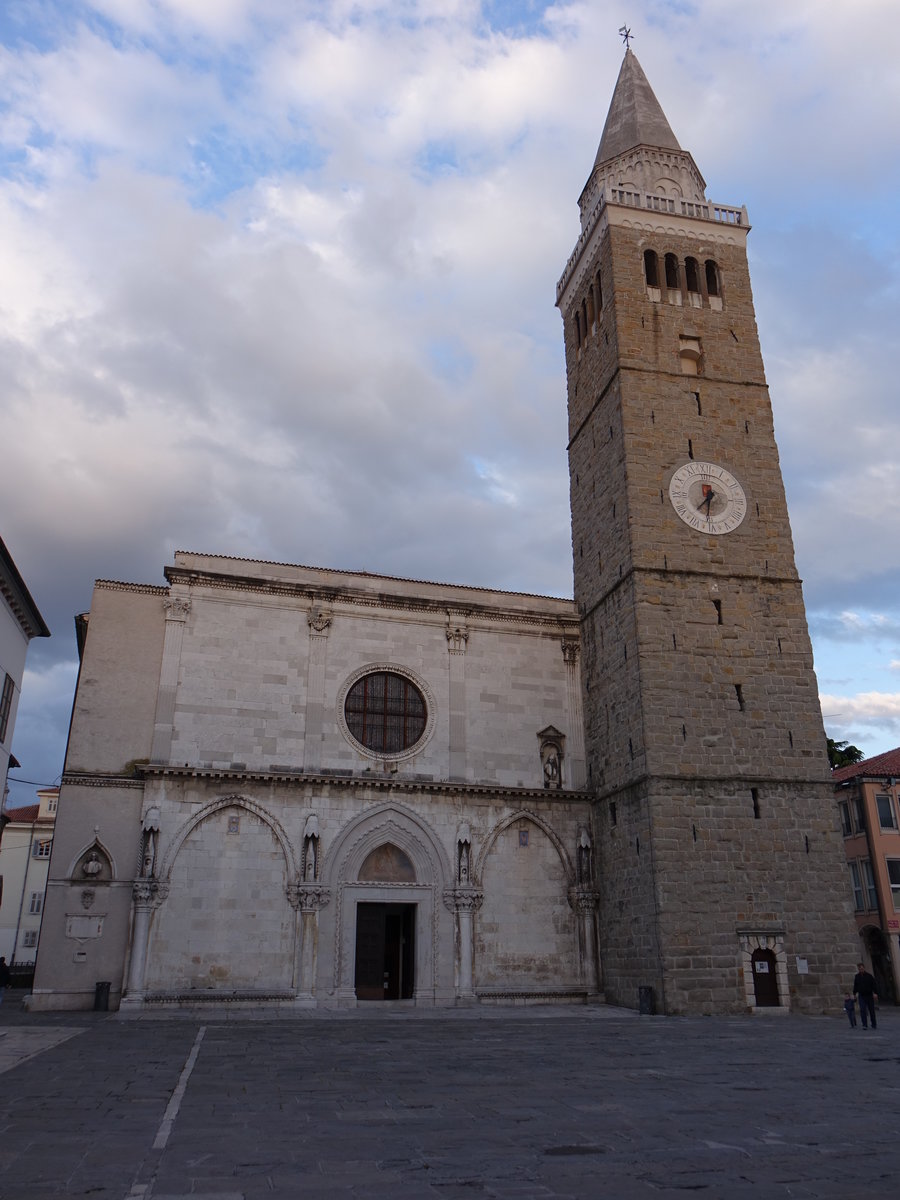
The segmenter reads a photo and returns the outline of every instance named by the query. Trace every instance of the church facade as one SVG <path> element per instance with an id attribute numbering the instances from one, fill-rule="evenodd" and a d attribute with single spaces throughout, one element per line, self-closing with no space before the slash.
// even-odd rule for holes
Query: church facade
<path id="1" fill-rule="evenodd" d="M 581 208 L 582 232 L 556 291 L 566 338 L 575 601 L 178 552 L 161 587 L 100 581 L 80 630 L 82 661 L 63 780 L 32 1007 L 90 1007 L 99 980 L 124 1007 L 210 1003 L 348 1006 L 374 1001 L 424 1005 L 601 1000 L 673 1013 L 828 1011 L 855 960 L 850 895 L 833 803 L 815 679 L 750 292 L 746 210 L 711 203 L 692 157 L 681 149 L 634 55 L 627 50 Z"/>
<path id="2" fill-rule="evenodd" d="M 68 819 L 57 834 L 33 1004 L 41 1008 L 93 1003 L 95 980 L 109 980 L 113 1002 L 134 1005 L 212 1001 L 341 1005 L 377 1000 L 438 1004 L 528 999 L 582 1001 L 599 995 L 590 804 L 585 792 L 577 620 L 571 601 L 177 552 L 165 588 L 99 581 L 89 615 L 65 772 Z"/>

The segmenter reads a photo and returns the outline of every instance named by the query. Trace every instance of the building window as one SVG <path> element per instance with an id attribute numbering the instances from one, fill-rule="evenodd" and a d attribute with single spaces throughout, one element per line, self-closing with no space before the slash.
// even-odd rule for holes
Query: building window
<path id="1" fill-rule="evenodd" d="M 679 279 L 678 262 L 677 257 L 670 253 L 665 255 L 664 265 L 665 264 L 666 285 L 669 290 L 679 290 Z"/>
<path id="2" fill-rule="evenodd" d="M 4 680 L 2 694 L 0 697 L 0 742 L 5 742 L 14 691 L 14 683 L 12 677 L 7 673 Z"/>
<path id="3" fill-rule="evenodd" d="M 840 801 L 839 806 L 843 835 L 846 837 L 853 835 L 853 828 L 850 813 L 849 805 L 844 801 Z"/>
<path id="4" fill-rule="evenodd" d="M 721 284 L 719 270 L 717 263 L 713 260 L 706 260 L 705 265 L 705 269 L 707 288 L 707 295 L 717 297 L 721 295 Z"/>
<path id="5" fill-rule="evenodd" d="M 853 814 L 856 832 L 864 832 L 866 827 L 864 809 L 862 801 L 859 797 L 854 797 L 853 802 Z"/>
<path id="6" fill-rule="evenodd" d="M 47 810 L 50 814 L 56 812 L 58 803 L 58 796 L 53 796 L 48 798 L 47 803 Z"/>
<path id="7" fill-rule="evenodd" d="M 659 277 L 658 258 L 655 251 L 649 249 L 644 251 L 644 270 L 646 283 L 648 287 L 659 288 Z"/>
<path id="8" fill-rule="evenodd" d="M 696 259 L 692 257 L 685 258 L 685 272 L 687 291 L 694 293 L 700 293 L 701 289 L 700 286 L 699 265 Z"/>
<path id="9" fill-rule="evenodd" d="M 23 948 L 35 948 L 37 944 L 37 937 L 38 935 L 36 930 L 24 931 L 23 942 Z"/>
<path id="10" fill-rule="evenodd" d="M 400 675 L 389 672 L 375 672 L 360 679 L 350 688 L 345 701 L 344 712 L 349 732 L 360 744 L 377 753 L 399 753 L 415 745 L 425 733 L 426 707 L 423 696 L 411 681 Z"/>
<path id="11" fill-rule="evenodd" d="M 31 914 L 39 914 L 42 908 L 43 894 L 40 892 L 32 892 L 30 898 L 30 906 L 29 910 Z"/>
<path id="12" fill-rule="evenodd" d="M 870 911 L 878 911 L 878 898 L 874 874 L 871 861 L 867 859 L 862 861 L 862 867 L 867 899 L 867 906 Z"/>
<path id="13" fill-rule="evenodd" d="M 900 911 L 900 859 L 886 859 L 893 902 L 894 911 Z"/>
<path id="14" fill-rule="evenodd" d="M 864 911 L 864 900 L 859 868 L 857 862 L 849 862 L 849 866 L 853 888 L 855 909 L 859 912 Z"/>
<path id="15" fill-rule="evenodd" d="M 41 840 L 35 840 L 33 844 L 33 848 L 32 852 L 34 857 L 39 858 L 49 858 L 51 853 L 52 839 L 45 839 Z"/>
<path id="16" fill-rule="evenodd" d="M 875 798 L 880 827 L 883 830 L 897 830 L 897 825 L 893 799 L 890 794 L 876 794 Z"/>

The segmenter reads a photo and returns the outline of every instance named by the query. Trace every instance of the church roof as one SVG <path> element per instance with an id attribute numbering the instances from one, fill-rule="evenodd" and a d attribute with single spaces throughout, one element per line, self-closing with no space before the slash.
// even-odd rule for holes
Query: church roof
<path id="1" fill-rule="evenodd" d="M 649 83 L 634 53 L 627 49 L 616 84 L 595 161 L 595 166 L 627 152 L 638 145 L 647 145 L 679 151 L 681 148 Z"/>

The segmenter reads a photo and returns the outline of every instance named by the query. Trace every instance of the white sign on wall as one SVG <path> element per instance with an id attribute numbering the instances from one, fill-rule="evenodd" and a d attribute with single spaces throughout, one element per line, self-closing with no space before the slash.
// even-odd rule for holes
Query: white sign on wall
<path id="1" fill-rule="evenodd" d="M 66 926 L 66 937 L 78 940 L 95 939 L 102 935 L 104 916 L 73 915 L 67 917 Z"/>

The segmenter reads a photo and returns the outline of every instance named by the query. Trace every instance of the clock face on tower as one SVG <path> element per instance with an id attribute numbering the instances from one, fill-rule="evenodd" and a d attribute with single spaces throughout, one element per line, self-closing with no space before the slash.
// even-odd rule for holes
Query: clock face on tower
<path id="1" fill-rule="evenodd" d="M 669 495 L 676 512 L 683 521 L 698 532 L 719 535 L 731 532 L 741 524 L 747 511 L 745 492 L 735 477 L 722 467 L 714 463 L 691 461 L 678 468 L 673 475 L 669 487 Z"/>

